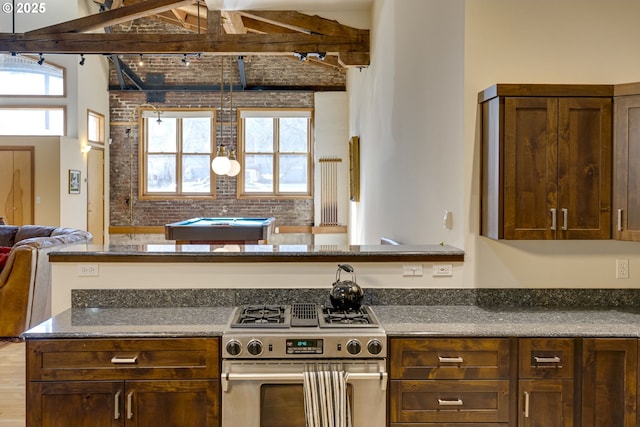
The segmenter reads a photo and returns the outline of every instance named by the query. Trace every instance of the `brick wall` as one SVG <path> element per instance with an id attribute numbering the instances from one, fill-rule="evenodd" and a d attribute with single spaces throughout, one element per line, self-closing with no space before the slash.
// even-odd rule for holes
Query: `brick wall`
<path id="1" fill-rule="evenodd" d="M 111 90 L 110 97 L 111 144 L 110 149 L 110 213 L 112 226 L 154 226 L 198 216 L 276 216 L 276 225 L 313 225 L 313 200 L 279 200 L 275 199 L 249 200 L 236 198 L 236 177 L 217 177 L 216 200 L 179 200 L 151 201 L 138 199 L 138 146 L 137 107 L 147 102 L 146 92 Z M 220 120 L 223 124 L 223 141 L 228 148 L 236 148 L 236 107 L 313 107 L 313 93 L 285 91 L 233 91 L 233 111 L 231 111 L 231 94 L 225 92 L 221 100 L 220 93 L 213 91 L 178 91 L 166 93 L 164 103 L 154 103 L 158 109 L 174 107 L 213 108 L 218 109 L 218 142 L 220 142 Z M 144 66 L 138 66 L 139 55 L 122 56 L 122 61 L 146 83 L 147 73 L 162 74 L 166 85 L 220 85 L 222 75 L 220 67 L 224 66 L 224 84 L 240 85 L 240 79 L 235 56 L 225 57 L 206 55 L 196 56 L 189 54 L 190 66 L 184 66 L 181 55 L 143 56 Z M 248 56 L 245 61 L 247 85 L 307 86 L 314 85 L 345 86 L 345 72 L 331 67 L 300 62 L 293 57 L 261 56 Z M 152 32 L 171 31 L 171 27 L 146 19 L 135 21 L 131 27 L 120 27 L 119 31 Z M 119 84 L 113 66 L 110 78 L 110 85 Z M 228 124 L 233 120 L 232 132 Z"/>

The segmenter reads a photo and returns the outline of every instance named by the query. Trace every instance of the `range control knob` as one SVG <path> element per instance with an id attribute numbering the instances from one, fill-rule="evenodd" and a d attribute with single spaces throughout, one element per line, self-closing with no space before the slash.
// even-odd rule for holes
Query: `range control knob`
<path id="1" fill-rule="evenodd" d="M 240 342 L 236 340 L 230 340 L 226 345 L 226 350 L 228 354 L 235 356 L 239 354 L 241 354 L 240 353 L 242 349 Z"/>
<path id="2" fill-rule="evenodd" d="M 381 353 L 382 349 L 382 345 L 380 341 L 376 339 L 373 339 L 368 342 L 367 348 L 370 354 L 375 355 L 377 355 Z"/>
<path id="3" fill-rule="evenodd" d="M 250 354 L 256 356 L 262 353 L 263 348 L 262 345 L 261 341 L 257 340 L 258 339 L 254 339 L 248 342 L 247 349 Z"/>
<path id="4" fill-rule="evenodd" d="M 360 353 L 362 349 L 362 345 L 357 339 L 353 339 L 347 342 L 347 349 L 348 353 L 352 355 L 356 355 Z"/>

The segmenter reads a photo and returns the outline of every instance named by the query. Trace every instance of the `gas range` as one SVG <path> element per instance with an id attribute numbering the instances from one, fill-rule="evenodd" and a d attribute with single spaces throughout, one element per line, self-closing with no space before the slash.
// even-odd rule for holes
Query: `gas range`
<path id="1" fill-rule="evenodd" d="M 387 354 L 385 332 L 370 306 L 363 306 L 356 310 L 339 310 L 322 305 L 303 303 L 287 305 L 248 305 L 236 307 L 223 333 L 223 359 L 301 359 L 308 358 L 361 359 L 378 359 L 385 358 Z"/>

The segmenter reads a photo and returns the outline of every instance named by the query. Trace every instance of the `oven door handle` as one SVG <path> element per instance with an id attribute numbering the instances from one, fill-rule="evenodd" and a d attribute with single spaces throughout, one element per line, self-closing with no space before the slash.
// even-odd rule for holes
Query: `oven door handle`
<path id="1" fill-rule="evenodd" d="M 230 373 L 228 372 L 221 375 L 221 380 L 223 392 L 227 392 L 231 381 L 267 381 L 272 382 L 276 381 L 301 382 L 304 380 L 304 373 Z M 353 380 L 373 380 L 378 379 L 380 382 L 380 387 L 382 391 L 386 391 L 387 387 L 388 374 L 385 372 L 381 372 L 377 373 L 346 373 L 345 377 L 347 384 Z"/>

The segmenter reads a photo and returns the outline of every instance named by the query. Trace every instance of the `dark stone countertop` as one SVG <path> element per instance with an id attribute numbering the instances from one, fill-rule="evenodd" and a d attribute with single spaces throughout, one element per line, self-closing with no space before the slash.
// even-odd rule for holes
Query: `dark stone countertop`
<path id="1" fill-rule="evenodd" d="M 415 261 L 458 262 L 464 261 L 464 251 L 451 246 L 435 244 L 431 245 L 207 245 L 194 244 L 182 245 L 170 243 L 162 244 L 123 245 L 78 245 L 64 248 L 49 254 L 50 262 L 224 262 L 345 262 L 350 261 L 373 262 L 411 262 Z"/>
<path id="2" fill-rule="evenodd" d="M 401 336 L 532 337 L 640 337 L 640 310 L 633 308 L 598 309 L 492 308 L 473 306 L 389 306 L 372 306 L 389 337 Z M 68 338 L 169 337 L 220 336 L 232 312 L 232 307 L 175 307 L 171 308 L 72 308 L 24 333 L 23 337 L 27 339 Z"/>

